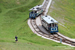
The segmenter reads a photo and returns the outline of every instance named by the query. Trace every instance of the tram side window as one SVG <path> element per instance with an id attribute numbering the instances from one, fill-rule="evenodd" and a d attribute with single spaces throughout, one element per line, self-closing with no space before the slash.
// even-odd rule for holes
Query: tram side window
<path id="1" fill-rule="evenodd" d="M 40 8 L 35 8 L 38 9 Z"/>
<path id="2" fill-rule="evenodd" d="M 43 19 L 42 21 L 45 23 L 46 23 Z"/>

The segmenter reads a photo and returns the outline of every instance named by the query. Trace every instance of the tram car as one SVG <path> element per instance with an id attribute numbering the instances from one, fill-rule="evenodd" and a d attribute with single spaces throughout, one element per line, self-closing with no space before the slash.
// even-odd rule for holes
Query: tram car
<path id="1" fill-rule="evenodd" d="M 43 27 L 51 33 L 53 34 L 54 33 L 58 32 L 58 22 L 50 16 L 41 16 L 41 22 Z"/>
<path id="2" fill-rule="evenodd" d="M 42 5 L 38 5 L 30 9 L 29 18 L 32 18 L 30 19 L 34 18 L 34 19 L 38 16 L 43 13 Z"/>

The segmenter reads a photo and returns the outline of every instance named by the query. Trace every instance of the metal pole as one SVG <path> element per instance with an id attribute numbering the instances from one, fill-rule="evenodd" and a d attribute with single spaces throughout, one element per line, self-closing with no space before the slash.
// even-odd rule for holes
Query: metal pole
<path id="1" fill-rule="evenodd" d="M 60 43 L 62 43 L 62 38 L 60 38 Z"/>

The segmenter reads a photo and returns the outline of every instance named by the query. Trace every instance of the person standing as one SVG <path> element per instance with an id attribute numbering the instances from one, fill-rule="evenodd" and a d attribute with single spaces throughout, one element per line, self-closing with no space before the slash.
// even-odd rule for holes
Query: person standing
<path id="1" fill-rule="evenodd" d="M 18 37 L 16 35 L 15 37 L 15 42 L 19 41 L 18 40 Z"/>

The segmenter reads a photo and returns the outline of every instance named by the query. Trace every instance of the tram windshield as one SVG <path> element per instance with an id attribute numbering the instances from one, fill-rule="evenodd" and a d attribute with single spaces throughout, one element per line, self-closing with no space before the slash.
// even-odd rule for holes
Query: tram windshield
<path id="1" fill-rule="evenodd" d="M 56 27 L 57 25 L 57 23 L 51 23 L 51 27 Z"/>
<path id="2" fill-rule="evenodd" d="M 37 13 L 37 11 L 31 11 L 31 13 Z"/>

